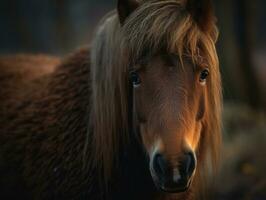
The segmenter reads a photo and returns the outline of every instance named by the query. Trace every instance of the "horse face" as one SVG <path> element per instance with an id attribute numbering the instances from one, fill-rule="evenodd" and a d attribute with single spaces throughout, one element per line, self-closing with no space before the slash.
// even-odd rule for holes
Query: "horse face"
<path id="1" fill-rule="evenodd" d="M 130 76 L 134 86 L 134 113 L 138 123 L 142 140 L 145 148 L 150 159 L 150 171 L 156 186 L 162 190 L 168 192 L 180 192 L 188 189 L 197 170 L 197 155 L 201 141 L 201 137 L 206 138 L 203 134 L 207 127 L 206 123 L 211 116 L 207 116 L 206 105 L 210 105 L 207 92 L 208 86 L 213 89 L 208 78 L 209 72 L 206 67 L 195 65 L 191 58 L 182 58 L 164 51 L 143 59 L 134 66 L 135 70 Z M 193 24 L 197 24 L 197 29 L 192 29 L 200 34 L 213 35 L 209 32 L 213 29 L 214 23 L 210 0 L 198 0 L 176 1 L 176 8 L 171 1 L 165 4 L 168 8 L 174 8 L 168 16 L 160 6 L 158 6 L 156 13 L 153 9 L 158 5 L 163 5 L 162 1 L 154 2 L 149 12 L 147 4 L 143 6 L 136 0 L 118 0 L 118 16 L 122 27 L 124 26 L 123 33 L 129 35 L 126 42 L 129 46 L 136 43 L 136 47 L 130 47 L 134 62 L 139 60 L 139 56 L 146 53 L 146 50 L 140 51 L 148 47 L 155 48 L 147 51 L 153 53 L 160 49 L 169 49 L 166 51 L 177 51 L 176 47 L 172 45 L 171 39 L 170 34 L 173 34 L 173 38 L 180 39 L 180 44 L 186 45 L 181 36 L 189 34 L 183 32 L 191 29 L 181 29 L 179 33 L 172 33 L 175 29 L 168 27 L 170 19 L 176 13 L 175 22 L 182 18 L 183 14 L 177 15 L 180 10 L 180 6 L 184 8 L 191 17 L 187 19 L 193 20 Z M 154 41 L 145 45 L 139 45 L 147 40 L 157 38 L 159 32 L 167 34 L 165 41 L 160 39 L 164 36 L 158 37 L 158 41 Z M 184 52 L 187 50 L 193 54 L 194 60 L 197 47 L 191 47 L 196 44 L 192 42 L 188 48 L 183 48 Z M 190 31 L 190 36 L 188 40 L 198 35 Z M 190 24 L 181 21 L 181 28 Z M 166 16 L 170 17 L 167 23 L 163 20 Z M 129 17 L 137 9 L 134 17 Z M 160 9 L 163 15 L 158 17 L 160 13 Z M 172 26 L 176 26 L 179 24 L 173 23 Z M 159 25 L 158 22 L 165 22 Z M 206 49 L 211 49 L 211 45 Z M 143 18 L 144 14 L 148 16 Z M 142 35 L 137 33 L 141 31 Z M 162 44 L 165 42 L 171 44 Z M 157 43 L 161 43 L 156 47 Z M 135 56 L 133 52 L 137 52 Z"/>
<path id="2" fill-rule="evenodd" d="M 134 86 L 135 106 L 136 116 L 139 126 L 142 140 L 150 160 L 150 172 L 156 186 L 160 189 L 166 192 L 180 192 L 188 189 L 195 173 L 197 164 L 196 157 L 196 152 L 199 144 L 202 128 L 202 121 L 205 111 L 205 100 L 208 78 L 208 69 L 201 67 L 195 66 L 190 59 L 183 59 L 182 65 L 178 56 L 170 54 L 163 54 L 150 57 L 147 62 L 143 62 L 135 66 L 135 71 L 130 75 Z"/>

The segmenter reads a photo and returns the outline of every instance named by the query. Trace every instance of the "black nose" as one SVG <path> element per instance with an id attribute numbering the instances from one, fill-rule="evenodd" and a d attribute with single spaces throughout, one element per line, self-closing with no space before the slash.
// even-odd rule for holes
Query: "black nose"
<path id="1" fill-rule="evenodd" d="M 166 192 L 180 192 L 185 191 L 189 187 L 191 180 L 191 178 L 195 170 L 196 166 L 196 159 L 193 153 L 189 152 L 190 153 L 185 153 L 181 160 L 177 160 L 178 164 L 177 166 L 173 166 L 162 154 L 156 154 L 153 158 L 151 164 L 151 170 L 152 176 L 157 187 Z"/>

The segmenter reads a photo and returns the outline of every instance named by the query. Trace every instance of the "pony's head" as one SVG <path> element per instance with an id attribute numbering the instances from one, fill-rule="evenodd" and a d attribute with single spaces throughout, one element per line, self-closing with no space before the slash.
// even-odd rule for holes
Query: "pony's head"
<path id="1" fill-rule="evenodd" d="M 203 173 L 204 166 L 209 167 L 216 163 L 220 138 L 220 104 L 221 98 L 219 69 L 215 46 L 218 33 L 215 24 L 215 20 L 211 10 L 210 2 L 206 0 L 155 0 L 139 2 L 135 0 L 118 0 L 117 14 L 109 15 L 100 26 L 92 51 L 93 98 L 94 120 L 93 125 L 95 132 L 96 156 L 107 176 L 114 157 L 118 150 L 118 144 L 124 143 L 122 138 L 127 138 L 131 122 L 136 133 L 141 139 L 145 150 L 148 156 L 150 173 L 156 186 L 160 189 L 167 192 L 181 192 L 189 188 L 194 178 Z"/>

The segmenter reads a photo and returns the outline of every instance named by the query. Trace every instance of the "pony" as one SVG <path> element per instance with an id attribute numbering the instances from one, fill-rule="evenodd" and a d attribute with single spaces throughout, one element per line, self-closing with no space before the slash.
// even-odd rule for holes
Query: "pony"
<path id="1" fill-rule="evenodd" d="M 63 59 L 44 55 L 30 55 L 2 56 L 0 60 L 0 165 L 0 199 L 90 199 L 94 200 L 113 199 L 150 199 L 155 200 L 165 199 L 188 200 L 201 198 L 218 165 L 220 143 L 221 85 L 218 61 L 215 45 L 218 35 L 215 18 L 210 0 L 118 0 L 116 10 L 108 13 L 99 24 L 90 47 L 84 47 Z"/>

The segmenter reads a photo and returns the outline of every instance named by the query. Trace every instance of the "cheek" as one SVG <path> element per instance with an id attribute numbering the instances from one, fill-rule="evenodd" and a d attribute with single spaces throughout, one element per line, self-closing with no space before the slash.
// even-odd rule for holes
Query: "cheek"
<path id="1" fill-rule="evenodd" d="M 207 103 L 205 103 L 206 95 L 205 91 L 202 91 L 202 95 L 201 93 L 198 101 L 199 102 L 198 105 L 196 119 L 198 121 L 202 120 L 202 118 L 204 118 L 206 106 L 205 104 Z"/>
<path id="2" fill-rule="evenodd" d="M 157 138 L 155 134 L 153 134 L 150 132 L 148 130 L 145 124 L 140 124 L 140 132 L 143 144 L 145 148 L 147 153 L 151 155 L 153 151 L 153 149 L 158 138 Z"/>
<path id="3" fill-rule="evenodd" d="M 145 99 L 142 94 L 141 96 L 141 91 L 137 91 L 139 92 L 136 92 L 135 103 L 135 107 L 136 111 L 137 119 L 139 123 L 146 123 L 147 119 L 147 115 L 148 109 L 146 105 L 145 107 Z"/>
<path id="4" fill-rule="evenodd" d="M 153 111 L 155 106 L 154 106 L 156 99 L 156 98 L 152 90 L 148 87 L 147 88 L 147 84 L 143 83 L 140 87 L 135 90 L 135 100 L 136 112 L 138 119 L 140 123 L 146 123 L 149 117 L 151 112 Z M 144 83 L 144 80 L 143 81 Z"/>

